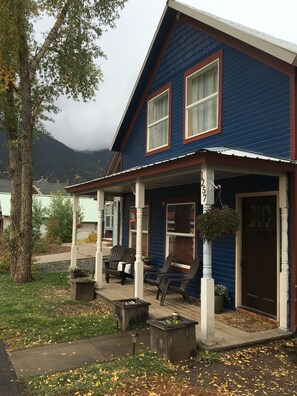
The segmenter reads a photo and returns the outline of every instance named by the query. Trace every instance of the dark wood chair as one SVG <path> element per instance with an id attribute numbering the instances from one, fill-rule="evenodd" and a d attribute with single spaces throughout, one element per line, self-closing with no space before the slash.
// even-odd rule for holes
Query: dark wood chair
<path id="1" fill-rule="evenodd" d="M 122 254 L 118 260 L 109 261 L 105 262 L 105 279 L 108 284 L 110 276 L 118 277 L 121 278 L 121 284 L 124 285 L 126 278 L 134 278 L 134 266 L 135 256 L 136 252 L 134 248 L 127 248 L 123 250 Z M 128 270 L 128 265 L 130 266 L 129 271 Z"/>
<path id="2" fill-rule="evenodd" d="M 199 259 L 197 258 L 192 261 L 189 271 L 187 273 L 179 274 L 168 274 L 162 275 L 160 284 L 159 284 L 156 298 L 159 299 L 159 295 L 161 294 L 160 305 L 164 305 L 165 298 L 168 291 L 171 291 L 175 293 L 181 294 L 185 300 L 187 300 L 190 305 L 190 300 L 189 295 L 187 289 L 189 284 L 191 280 L 193 280 L 198 271 L 199 267 Z"/>
<path id="3" fill-rule="evenodd" d="M 165 275 L 168 271 L 170 267 L 171 263 L 173 259 L 173 254 L 169 254 L 166 259 L 162 268 L 158 269 L 150 269 L 144 272 L 144 283 L 146 283 L 158 287 L 161 281 L 162 275 Z"/>
<path id="4" fill-rule="evenodd" d="M 112 247 L 110 251 L 110 256 L 105 259 L 104 258 L 105 272 L 105 279 L 108 284 L 109 281 L 109 270 L 117 270 L 118 264 L 123 254 L 124 250 L 124 248 L 120 245 L 116 245 Z"/>

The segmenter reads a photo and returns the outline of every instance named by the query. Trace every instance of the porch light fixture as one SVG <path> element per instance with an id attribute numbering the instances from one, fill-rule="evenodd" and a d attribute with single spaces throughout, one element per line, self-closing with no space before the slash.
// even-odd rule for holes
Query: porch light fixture
<path id="1" fill-rule="evenodd" d="M 131 334 L 132 340 L 132 355 L 135 356 L 136 344 L 137 339 L 139 336 L 139 334 L 137 333 L 133 333 Z"/>

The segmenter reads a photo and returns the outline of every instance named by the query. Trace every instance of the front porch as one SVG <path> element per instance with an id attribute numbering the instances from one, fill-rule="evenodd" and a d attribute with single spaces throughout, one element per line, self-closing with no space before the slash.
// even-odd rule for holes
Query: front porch
<path id="1" fill-rule="evenodd" d="M 211 346 L 206 347 L 211 350 L 230 348 L 263 342 L 280 338 L 289 337 L 292 333 L 283 330 L 279 328 L 268 328 L 273 326 L 272 322 L 263 322 L 263 326 L 260 321 L 249 317 L 247 320 L 249 326 L 245 326 L 244 319 L 240 329 L 229 324 L 236 322 L 239 314 L 232 311 L 226 311 L 224 313 L 215 315 L 215 344 Z M 196 327 L 196 335 L 197 343 L 201 345 L 200 319 L 201 313 L 199 301 L 194 300 L 190 306 L 180 295 L 170 293 L 166 298 L 164 306 L 160 306 L 160 302 L 156 300 L 156 288 L 149 285 L 144 285 L 144 300 L 150 303 L 149 314 L 150 318 L 157 318 L 171 315 L 174 312 L 178 312 L 183 316 L 200 322 Z M 133 280 L 128 280 L 124 286 L 116 279 L 111 279 L 110 283 L 107 285 L 103 279 L 103 289 L 96 289 L 96 298 L 106 303 L 109 307 L 113 308 L 113 300 L 134 298 L 134 285 Z"/>

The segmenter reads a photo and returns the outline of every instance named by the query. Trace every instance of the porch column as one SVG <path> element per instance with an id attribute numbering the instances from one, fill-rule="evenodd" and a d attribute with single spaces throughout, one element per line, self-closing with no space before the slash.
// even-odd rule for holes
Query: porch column
<path id="1" fill-rule="evenodd" d="M 76 226 L 77 222 L 78 202 L 78 195 L 73 195 L 73 215 L 72 234 L 71 254 L 71 259 L 70 268 L 73 269 L 76 267 L 77 263 L 77 247 L 76 243 L 77 235 L 77 228 Z"/>
<path id="2" fill-rule="evenodd" d="M 287 188 L 287 180 L 286 176 L 281 176 L 279 179 L 279 202 L 281 213 L 281 258 L 280 281 L 280 328 L 287 330 L 289 326 L 289 312 L 288 308 L 289 300 L 289 275 L 288 252 L 288 211 Z"/>
<path id="3" fill-rule="evenodd" d="M 104 191 L 98 189 L 97 193 L 98 215 L 97 236 L 97 246 L 95 262 L 95 277 L 96 285 L 100 290 L 102 287 L 102 282 L 103 264 L 102 243 L 102 223 L 103 219 L 104 201 Z"/>
<path id="4" fill-rule="evenodd" d="M 135 198 L 136 214 L 136 259 L 134 267 L 134 296 L 137 298 L 143 299 L 143 274 L 144 268 L 142 258 L 142 229 L 143 211 L 145 200 L 145 187 L 143 183 L 138 179 L 136 182 L 136 188 L 135 190 L 136 194 Z"/>
<path id="5" fill-rule="evenodd" d="M 214 280 L 212 277 L 212 243 L 205 240 L 203 243 L 203 276 L 201 280 L 201 336 L 202 342 L 208 345 L 211 345 L 215 343 L 214 318 Z M 207 167 L 207 165 L 203 165 L 201 169 L 201 202 L 203 206 L 203 212 L 209 210 L 214 202 L 214 170 Z"/>

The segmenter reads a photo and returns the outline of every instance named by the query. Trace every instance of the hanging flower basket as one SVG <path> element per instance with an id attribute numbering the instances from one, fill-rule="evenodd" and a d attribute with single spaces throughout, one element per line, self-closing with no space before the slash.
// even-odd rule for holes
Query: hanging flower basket
<path id="1" fill-rule="evenodd" d="M 197 217 L 197 228 L 199 232 L 200 236 L 203 240 L 211 241 L 219 238 L 223 238 L 229 234 L 235 235 L 240 227 L 240 217 L 237 211 L 234 209 L 225 206 L 222 208 L 212 208 L 204 213 Z"/>

